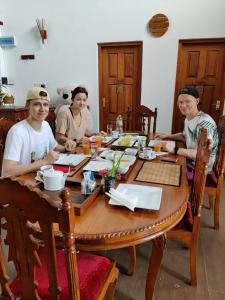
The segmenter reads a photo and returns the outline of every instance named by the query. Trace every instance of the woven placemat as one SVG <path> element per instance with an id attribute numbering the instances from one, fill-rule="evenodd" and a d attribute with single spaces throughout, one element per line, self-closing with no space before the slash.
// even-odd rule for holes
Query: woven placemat
<path id="1" fill-rule="evenodd" d="M 137 181 L 152 183 L 164 184 L 167 185 L 180 186 L 181 169 L 181 165 L 168 163 L 145 162 L 144 162 L 142 166 L 135 179 Z"/>

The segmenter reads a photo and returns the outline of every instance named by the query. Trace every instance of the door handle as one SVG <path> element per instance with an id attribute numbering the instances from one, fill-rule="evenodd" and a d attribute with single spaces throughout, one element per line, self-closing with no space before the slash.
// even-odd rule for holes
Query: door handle
<path id="1" fill-rule="evenodd" d="M 102 99 L 102 107 L 105 108 L 106 104 L 106 100 L 104 96 Z"/>
<path id="2" fill-rule="evenodd" d="M 215 106 L 215 110 L 218 111 L 220 110 L 220 100 L 217 100 L 216 103 L 213 103 L 212 106 Z"/>

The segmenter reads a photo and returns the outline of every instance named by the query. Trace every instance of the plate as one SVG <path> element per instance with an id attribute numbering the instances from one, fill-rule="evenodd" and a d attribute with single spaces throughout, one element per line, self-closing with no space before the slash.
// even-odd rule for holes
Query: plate
<path id="1" fill-rule="evenodd" d="M 162 189 L 163 188 L 140 185 L 128 184 L 119 184 L 116 190 L 124 194 L 128 195 L 130 194 L 137 197 L 137 202 L 136 207 L 139 208 L 154 210 L 158 210 L 160 209 L 162 190 Z M 116 203 L 111 197 L 108 204 L 115 205 L 119 205 L 117 201 Z"/>
<path id="2" fill-rule="evenodd" d="M 130 165 L 134 164 L 135 160 L 136 162 L 136 157 L 132 155 L 130 155 L 124 154 L 121 159 L 121 163 L 126 163 Z M 110 150 L 107 150 L 103 151 L 100 155 L 100 157 L 105 158 L 106 158 L 108 153 L 110 153 L 110 155 L 111 155 L 116 152 L 111 150 Z M 120 155 L 122 155 L 123 152 L 121 151 L 116 151 L 117 154 Z M 113 155 L 112 158 L 113 160 Z M 108 157 L 107 159 L 109 159 Z"/>
<path id="3" fill-rule="evenodd" d="M 113 162 L 109 160 L 103 159 L 105 160 L 101 159 L 103 160 L 98 160 L 100 161 L 93 160 L 89 162 L 88 163 L 83 169 L 85 171 L 89 171 L 98 172 L 105 169 L 111 169 L 113 164 Z"/>
<path id="4" fill-rule="evenodd" d="M 167 140 L 160 140 L 156 139 L 154 140 L 150 140 L 148 146 L 150 147 L 154 147 L 155 144 L 160 144 L 162 145 L 166 143 L 167 144 L 172 145 L 170 146 L 174 148 L 176 145 L 175 141 Z"/>
<path id="5" fill-rule="evenodd" d="M 142 151 L 139 155 L 139 158 L 146 160 L 152 160 L 156 158 L 157 157 L 156 153 L 152 151 L 153 155 L 152 156 L 147 158 L 145 157 L 143 152 Z"/>
<path id="6" fill-rule="evenodd" d="M 111 141 L 115 139 L 111 136 L 105 136 L 104 135 L 103 140 L 102 142 L 106 144 L 107 144 Z M 96 138 L 96 136 L 92 136 L 88 139 L 92 142 L 95 142 Z"/>

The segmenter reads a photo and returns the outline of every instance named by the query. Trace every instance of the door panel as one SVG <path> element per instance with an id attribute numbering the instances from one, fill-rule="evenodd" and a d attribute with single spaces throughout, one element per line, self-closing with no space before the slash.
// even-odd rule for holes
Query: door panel
<path id="1" fill-rule="evenodd" d="M 106 130 L 107 123 L 115 124 L 116 118 L 120 113 L 123 117 L 124 121 L 126 120 L 126 112 L 131 109 L 140 104 L 141 80 L 142 52 L 142 42 L 133 42 L 129 43 L 99 44 L 99 67 L 100 111 L 100 130 Z"/>
<path id="2" fill-rule="evenodd" d="M 183 124 L 184 118 L 180 113 L 176 103 L 179 92 L 181 88 L 187 85 L 196 86 L 200 94 L 200 102 L 199 109 L 211 115 L 217 123 L 219 118 L 223 113 L 225 89 L 224 85 L 225 75 L 225 70 L 224 66 L 225 62 L 225 40 L 221 39 L 221 41 L 216 42 L 212 40 L 203 42 L 194 40 L 193 42 L 183 41 L 180 44 L 179 49 L 175 97 L 174 101 L 173 122 L 172 132 L 181 132 L 183 129 Z"/>

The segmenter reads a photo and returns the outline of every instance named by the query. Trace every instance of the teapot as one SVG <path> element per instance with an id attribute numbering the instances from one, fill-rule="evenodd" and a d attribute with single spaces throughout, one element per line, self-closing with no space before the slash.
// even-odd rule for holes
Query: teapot
<path id="1" fill-rule="evenodd" d="M 61 171 L 56 171 L 53 169 L 49 169 L 42 171 L 38 171 L 38 179 L 45 184 L 44 185 L 45 190 L 54 191 L 60 190 L 61 189 L 65 187 L 65 183 L 67 176 L 67 174 L 65 174 Z"/>

